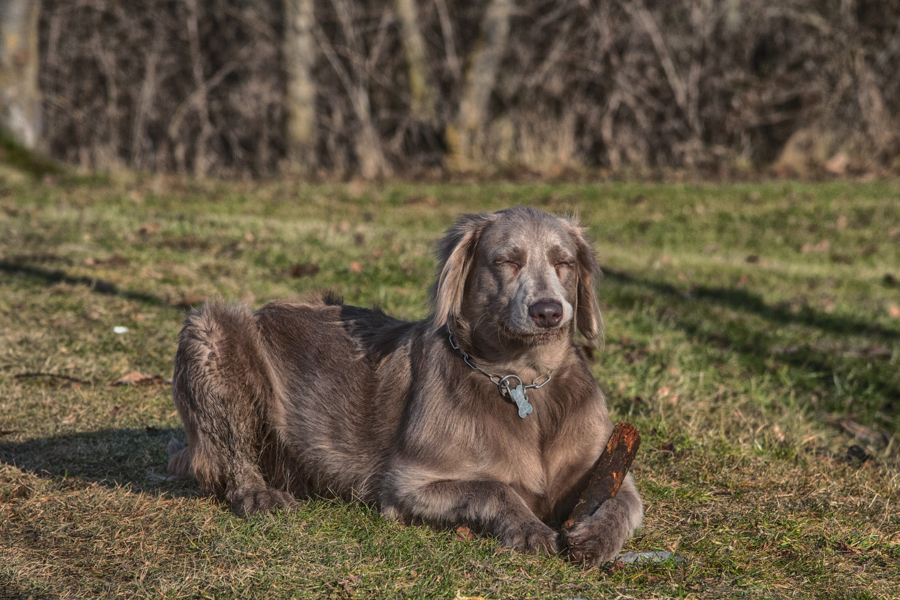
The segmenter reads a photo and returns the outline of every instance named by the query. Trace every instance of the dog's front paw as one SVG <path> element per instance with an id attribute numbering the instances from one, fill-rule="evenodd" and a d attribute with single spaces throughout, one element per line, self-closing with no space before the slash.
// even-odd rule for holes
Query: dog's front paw
<path id="1" fill-rule="evenodd" d="M 616 536 L 614 531 L 610 531 L 598 521 L 591 520 L 579 524 L 565 534 L 568 557 L 572 562 L 590 568 L 613 560 L 621 548 L 624 542 L 624 536 Z"/>
<path id="2" fill-rule="evenodd" d="M 613 560 L 632 533 L 632 528 L 617 505 L 613 502 L 609 502 L 601 507 L 593 516 L 580 523 L 565 533 L 565 540 L 569 557 L 572 562 L 581 564 L 588 568 L 608 562 Z"/>
<path id="3" fill-rule="evenodd" d="M 536 519 L 519 523 L 512 523 L 498 532 L 498 537 L 504 544 L 522 552 L 552 554 L 558 552 L 559 548 L 558 541 L 558 534 L 545 524 Z"/>
<path id="4" fill-rule="evenodd" d="M 248 516 L 259 513 L 271 512 L 277 510 L 291 510 L 296 504 L 294 498 L 290 493 L 273 489 L 263 489 L 234 493 L 231 504 L 232 510 L 239 516 Z"/>

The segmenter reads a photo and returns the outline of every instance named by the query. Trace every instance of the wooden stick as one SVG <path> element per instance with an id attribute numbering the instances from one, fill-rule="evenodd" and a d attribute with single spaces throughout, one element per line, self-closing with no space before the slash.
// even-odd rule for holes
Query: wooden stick
<path id="1" fill-rule="evenodd" d="M 638 431 L 628 423 L 620 422 L 615 427 L 603 452 L 595 464 L 593 473 L 578 502 L 564 525 L 564 530 L 571 530 L 580 522 L 592 516 L 604 501 L 615 497 L 632 463 L 640 445 L 641 437 Z"/>

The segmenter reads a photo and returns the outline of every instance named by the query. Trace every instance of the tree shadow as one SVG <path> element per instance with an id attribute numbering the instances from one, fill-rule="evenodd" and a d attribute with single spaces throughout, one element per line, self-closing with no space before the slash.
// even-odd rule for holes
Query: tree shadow
<path id="1" fill-rule="evenodd" d="M 37 476 L 59 481 L 73 480 L 127 489 L 134 492 L 160 495 L 164 494 L 180 497 L 194 497 L 203 495 L 196 481 L 169 478 L 166 471 L 168 459 L 166 446 L 171 437 L 183 437 L 181 429 L 144 427 L 135 429 L 113 428 L 87 432 L 68 433 L 0 444 L 0 462 Z"/>
<path id="2" fill-rule="evenodd" d="M 803 310 L 796 313 L 781 304 L 767 304 L 759 294 L 740 289 L 702 286 L 694 286 L 687 292 L 669 283 L 634 276 L 624 271 L 613 269 L 603 269 L 605 279 L 621 284 L 642 286 L 666 297 L 717 305 L 755 314 L 772 322 L 782 324 L 799 324 L 820 329 L 833 334 L 874 336 L 886 341 L 900 340 L 900 330 L 890 329 L 881 325 L 844 316 L 824 313 L 807 307 Z"/>
<path id="3" fill-rule="evenodd" d="M 102 279 L 83 276 L 73 276 L 60 269 L 51 269 L 25 264 L 20 261 L 1 260 L 0 265 L 0 272 L 5 272 L 11 274 L 19 274 L 43 281 L 47 285 L 61 283 L 69 285 L 86 285 L 92 292 L 105 295 L 116 296 L 155 306 L 171 306 L 156 295 L 146 292 L 121 290 L 113 283 Z"/>
<path id="4" fill-rule="evenodd" d="M 653 306 L 668 326 L 684 332 L 690 340 L 713 349 L 734 353 L 740 357 L 741 366 L 756 375 L 772 374 L 773 368 L 788 367 L 801 376 L 794 385 L 797 391 L 827 391 L 826 397 L 820 398 L 815 410 L 842 413 L 853 411 L 864 421 L 871 421 L 878 410 L 896 422 L 900 401 L 900 379 L 890 365 L 891 347 L 900 341 L 900 331 L 851 317 L 823 313 L 807 307 L 796 313 L 786 306 L 768 304 L 757 294 L 740 289 L 697 286 L 685 291 L 669 283 L 634 276 L 626 272 L 610 269 L 604 271 L 607 281 L 612 284 L 605 295 L 606 303 L 628 312 L 638 305 Z M 797 341 L 798 335 L 784 336 L 778 328 L 791 325 L 800 325 L 818 330 L 832 338 L 825 344 L 793 343 L 783 347 L 786 336 Z M 725 318 L 713 311 L 714 307 L 725 308 L 769 321 L 773 325 L 761 327 L 749 325 L 740 319 Z M 868 343 L 864 348 L 840 342 L 841 336 L 864 336 Z M 844 402 L 849 398 L 854 402 L 849 408 Z M 808 395 L 801 402 L 810 402 Z"/>

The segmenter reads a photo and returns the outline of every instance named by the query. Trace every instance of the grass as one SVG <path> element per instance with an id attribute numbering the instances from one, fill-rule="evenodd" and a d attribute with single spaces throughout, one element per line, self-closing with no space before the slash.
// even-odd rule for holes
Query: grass
<path id="1" fill-rule="evenodd" d="M 121 596 L 126 597 L 485 598 L 897 598 L 900 587 L 900 245 L 900 182 L 730 185 L 572 184 L 468 184 L 300 185 L 284 182 L 253 184 L 133 178 L 122 181 L 0 182 L 0 557 L 0 598 Z M 629 420 L 645 438 L 633 470 L 646 505 L 645 524 L 625 550 L 675 550 L 680 560 L 582 570 L 561 558 L 518 555 L 487 539 L 465 540 L 451 532 L 387 523 L 370 507 L 323 498 L 303 501 L 298 512 L 240 520 L 192 484 L 165 480 L 165 444 L 172 435 L 183 436 L 167 385 L 110 386 L 130 371 L 169 377 L 184 307 L 215 295 L 257 306 L 269 299 L 317 288 L 336 288 L 350 303 L 381 306 L 401 318 L 422 318 L 433 270 L 432 245 L 457 214 L 503 208 L 526 203 L 559 213 L 578 212 L 594 237 L 607 275 L 600 289 L 609 339 L 591 364 L 616 420 Z"/>

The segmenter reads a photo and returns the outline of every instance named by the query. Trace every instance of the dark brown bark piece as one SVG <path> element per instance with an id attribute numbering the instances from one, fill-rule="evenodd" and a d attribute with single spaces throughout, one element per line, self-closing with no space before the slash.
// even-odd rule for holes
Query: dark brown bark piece
<path id="1" fill-rule="evenodd" d="M 615 427 L 603 452 L 595 464 L 593 473 L 578 502 L 564 524 L 564 530 L 570 530 L 578 523 L 588 518 L 607 500 L 615 497 L 632 463 L 640 445 L 641 437 L 638 431 L 631 424 L 620 422 Z"/>

